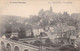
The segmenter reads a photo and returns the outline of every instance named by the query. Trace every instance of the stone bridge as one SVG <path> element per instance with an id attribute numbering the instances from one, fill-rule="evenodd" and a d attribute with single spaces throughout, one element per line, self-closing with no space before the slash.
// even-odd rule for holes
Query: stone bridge
<path id="1" fill-rule="evenodd" d="M 32 45 L 23 43 L 18 41 L 16 41 L 9 39 L 0 38 L 0 47 L 1 45 L 0 49 L 1 47 L 0 51 L 39 51 L 40 48 Z"/>

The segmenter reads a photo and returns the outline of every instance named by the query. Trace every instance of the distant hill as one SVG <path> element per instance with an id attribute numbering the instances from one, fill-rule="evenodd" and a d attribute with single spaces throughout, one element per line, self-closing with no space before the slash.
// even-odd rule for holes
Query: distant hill
<path id="1" fill-rule="evenodd" d="M 0 32 L 1 34 L 5 34 L 6 30 L 7 30 L 11 31 L 9 30 L 18 31 L 20 27 L 23 27 L 26 31 L 30 29 L 33 29 L 35 27 L 36 28 L 40 27 L 41 28 L 45 28 L 47 26 L 53 26 L 59 23 L 65 23 L 69 26 L 75 26 L 73 27 L 79 28 L 80 26 L 79 27 L 80 23 L 80 19 L 79 21 L 80 17 L 80 13 L 74 13 L 70 15 L 66 12 L 62 13 L 64 14 L 60 13 L 54 13 L 53 10 L 49 10 L 45 11 L 44 10 L 40 10 L 38 14 L 39 15 L 31 15 L 30 18 L 23 17 L 11 15 L 2 15 L 0 18 L 0 24 L 1 28 L 0 26 Z M 80 29 L 76 29 L 78 30 Z M 51 8 L 50 7 L 50 9 L 51 9 Z"/>

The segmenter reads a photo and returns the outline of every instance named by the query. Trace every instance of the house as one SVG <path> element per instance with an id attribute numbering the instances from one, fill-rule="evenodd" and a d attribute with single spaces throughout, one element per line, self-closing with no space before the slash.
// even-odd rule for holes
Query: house
<path id="1" fill-rule="evenodd" d="M 31 36 L 32 32 L 32 30 L 27 30 L 26 32 L 26 36 Z"/>
<path id="2" fill-rule="evenodd" d="M 14 37 L 18 37 L 18 32 L 12 32 L 11 37 L 10 38 Z"/>
<path id="3" fill-rule="evenodd" d="M 3 34 L 2 38 L 6 38 L 5 34 L 4 36 Z"/>
<path id="4" fill-rule="evenodd" d="M 49 31 L 54 34 L 58 32 L 57 27 L 58 26 L 53 25 L 55 26 L 47 26 L 45 29 L 45 31 Z"/>
<path id="5" fill-rule="evenodd" d="M 40 35 L 40 33 L 44 31 L 43 29 L 33 29 L 34 36 L 39 35 Z"/>

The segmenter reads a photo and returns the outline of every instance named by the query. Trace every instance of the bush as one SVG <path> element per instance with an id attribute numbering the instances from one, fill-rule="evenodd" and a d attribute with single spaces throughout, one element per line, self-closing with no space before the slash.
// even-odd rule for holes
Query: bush
<path id="1" fill-rule="evenodd" d="M 19 39 L 20 38 L 13 36 L 15 37 L 10 38 L 13 40 L 14 40 L 18 41 Z"/>

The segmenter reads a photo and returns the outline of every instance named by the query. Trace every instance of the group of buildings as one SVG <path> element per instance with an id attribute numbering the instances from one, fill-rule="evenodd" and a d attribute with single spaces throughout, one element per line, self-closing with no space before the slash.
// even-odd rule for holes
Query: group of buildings
<path id="1" fill-rule="evenodd" d="M 80 35 L 80 33 L 76 33 L 75 30 L 77 29 L 73 26 L 68 26 L 67 23 L 55 23 L 57 24 L 50 26 L 52 25 L 47 26 L 44 28 L 38 26 L 34 26 L 32 30 L 31 29 L 26 31 L 26 36 L 31 36 L 33 31 L 34 37 L 31 41 L 35 39 L 36 38 L 40 38 L 41 32 L 42 34 L 41 38 L 47 38 L 51 39 L 51 40 L 54 44 L 55 38 L 57 41 L 58 38 L 63 37 L 65 37 L 62 39 L 66 40 L 65 39 L 66 38 L 68 38 L 70 42 L 73 41 L 79 41 L 76 39 L 79 39 Z M 45 11 L 45 12 L 44 14 L 44 10 L 41 10 L 39 13 L 39 14 L 41 17 L 46 16 L 44 17 L 48 16 L 53 15 L 52 8 L 51 6 L 50 9 L 50 10 Z M 11 36 L 10 38 L 15 37 L 13 36 L 18 37 L 18 32 L 13 32 L 12 31 Z M 5 38 L 4 35 L 3 38 Z M 65 43 L 66 42 L 68 41 L 65 41 Z M 27 39 L 28 39 L 28 38 L 27 37 Z M 29 40 L 30 42 L 30 39 Z M 58 41 L 59 41 L 59 40 L 58 39 Z"/>

